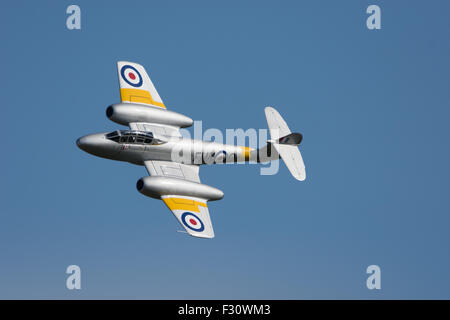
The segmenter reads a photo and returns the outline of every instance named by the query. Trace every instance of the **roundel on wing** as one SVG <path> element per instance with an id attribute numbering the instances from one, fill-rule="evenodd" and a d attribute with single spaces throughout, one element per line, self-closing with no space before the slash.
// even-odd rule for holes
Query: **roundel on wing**
<path id="1" fill-rule="evenodd" d="M 204 224 L 198 216 L 190 212 L 184 212 L 181 216 L 181 220 L 184 225 L 190 229 L 196 232 L 200 232 L 204 230 L 205 229 Z"/>
<path id="2" fill-rule="evenodd" d="M 121 69 L 120 74 L 121 72 L 121 77 L 130 85 L 134 87 L 141 87 L 143 82 L 141 74 L 139 73 L 137 69 L 130 65 L 124 65 Z"/>

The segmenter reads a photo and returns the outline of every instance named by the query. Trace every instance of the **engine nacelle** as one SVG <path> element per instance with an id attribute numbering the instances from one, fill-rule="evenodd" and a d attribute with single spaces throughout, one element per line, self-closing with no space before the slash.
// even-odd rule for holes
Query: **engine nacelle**
<path id="1" fill-rule="evenodd" d="M 213 187 L 203 184 L 184 180 L 176 178 L 163 177 L 159 176 L 147 176 L 139 179 L 136 186 L 139 192 L 147 196 L 154 198 L 159 199 L 164 195 L 175 195 L 196 197 L 212 201 L 222 199 L 224 195 L 222 191 Z"/>
<path id="2" fill-rule="evenodd" d="M 138 104 L 127 103 L 125 104 L 113 104 L 106 109 L 106 114 L 109 119 L 119 124 L 126 125 L 132 122 L 143 122 L 165 124 L 183 128 L 191 126 L 193 123 L 192 119 L 184 115 L 168 110 L 160 108 L 146 106 Z"/>

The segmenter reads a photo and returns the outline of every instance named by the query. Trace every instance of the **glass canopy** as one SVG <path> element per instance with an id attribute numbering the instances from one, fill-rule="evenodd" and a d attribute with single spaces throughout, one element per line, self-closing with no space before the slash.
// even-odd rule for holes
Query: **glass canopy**
<path id="1" fill-rule="evenodd" d="M 106 134 L 106 138 L 113 141 L 120 143 L 137 144 L 158 144 L 161 142 L 153 138 L 153 133 L 149 132 L 130 130 L 117 130 Z"/>

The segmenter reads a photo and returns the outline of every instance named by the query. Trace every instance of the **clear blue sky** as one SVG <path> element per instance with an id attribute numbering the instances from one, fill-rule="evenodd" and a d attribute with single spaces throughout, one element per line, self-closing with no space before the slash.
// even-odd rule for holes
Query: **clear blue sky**
<path id="1" fill-rule="evenodd" d="M 450 298 L 450 125 L 450 3 L 446 1 L 319 1 L 303 1 L 139 1 L 4 1 L 0 3 L 1 79 L 3 132 L 0 226 L 0 298 L 358 298 Z M 203 128 L 267 128 L 263 110 L 266 105 L 275 105 L 292 129 L 305 135 L 301 147 L 307 169 L 307 180 L 302 184 L 291 177 L 283 164 L 278 176 L 261 176 L 257 165 L 202 166 L 201 180 L 224 191 L 225 198 L 209 205 L 217 237 L 210 241 L 192 238 L 176 232 L 180 227 L 162 202 L 142 196 L 134 187 L 137 180 L 148 173 L 141 167 L 94 157 L 76 148 L 75 140 L 82 135 L 120 128 L 105 117 L 106 106 L 120 101 L 115 63 L 119 60 L 137 61 L 147 68 L 168 108 L 203 121 Z M 70 291 L 65 288 L 65 268 L 72 263 L 82 267 L 82 291 Z M 82 31 L 66 30 L 66 7 L 75 2 L 82 9 Z M 366 7 L 377 3 L 382 9 L 382 30 L 370 31 L 366 28 Z M 372 264 L 382 267 L 382 291 L 366 289 L 366 267 Z"/>

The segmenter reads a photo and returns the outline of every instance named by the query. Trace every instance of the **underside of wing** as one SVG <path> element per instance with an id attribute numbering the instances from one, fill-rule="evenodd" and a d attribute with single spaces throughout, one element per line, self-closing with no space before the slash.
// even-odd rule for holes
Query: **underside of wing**
<path id="1" fill-rule="evenodd" d="M 166 108 L 163 102 L 145 69 L 142 65 L 136 63 L 124 61 L 118 61 L 117 66 L 119 79 L 121 99 L 123 103 L 135 103 L 147 105 L 162 108 Z"/>
<path id="2" fill-rule="evenodd" d="M 200 183 L 199 172 L 199 166 L 195 165 L 191 165 L 183 164 L 178 163 L 169 161 L 149 160 L 144 162 L 146 168 L 148 172 L 151 176 L 161 176 L 180 179 L 195 182 Z"/>
<path id="3" fill-rule="evenodd" d="M 192 119 L 181 114 L 168 110 L 162 100 L 148 74 L 143 66 L 137 63 L 125 61 L 117 61 L 117 68 L 120 88 L 121 104 L 110 105 L 107 110 L 107 115 L 111 120 L 124 125 L 129 125 L 131 130 L 147 132 L 152 132 L 155 136 L 176 137 L 181 137 L 180 128 L 188 127 L 192 125 Z"/>
<path id="4" fill-rule="evenodd" d="M 132 144 L 141 144 L 141 151 L 145 146 L 145 152 L 153 158 L 160 159 L 170 159 L 167 155 L 171 147 L 169 142 L 178 141 L 181 137 L 180 128 L 192 126 L 193 120 L 181 114 L 167 110 L 155 87 L 143 66 L 134 62 L 119 61 L 117 65 L 122 103 L 109 106 L 107 110 L 108 118 L 120 124 L 129 126 L 131 130 L 117 131 L 114 138 Z M 201 238 L 214 238 L 214 233 L 207 204 L 207 202 L 223 198 L 223 192 L 217 189 L 200 183 L 199 166 L 159 160 L 148 160 L 143 162 L 150 176 L 141 178 L 137 183 L 137 187 L 140 192 L 150 197 L 163 200 L 174 215 L 189 235 Z M 136 162 L 141 163 L 141 158 Z"/>
<path id="5" fill-rule="evenodd" d="M 176 218 L 184 228 L 189 235 L 201 238 L 214 238 L 214 231 L 212 225 L 206 200 L 191 197 L 171 195 L 163 196 L 162 199 L 167 206 L 172 212 Z"/>
<path id="6" fill-rule="evenodd" d="M 144 162 L 146 168 L 151 177 L 162 177 L 169 178 L 165 181 L 170 181 L 176 185 L 189 185 L 189 187 L 182 188 L 177 191 L 177 187 L 168 187 L 169 192 L 175 194 L 169 194 L 165 193 L 161 198 L 177 219 L 189 235 L 202 238 L 213 238 L 214 234 L 206 199 L 204 199 L 200 192 L 200 188 L 204 188 L 205 185 L 200 184 L 199 169 L 198 165 L 191 165 L 183 164 L 167 161 L 162 161 L 150 160 Z M 161 187 L 162 183 L 158 183 L 158 187 Z"/>

